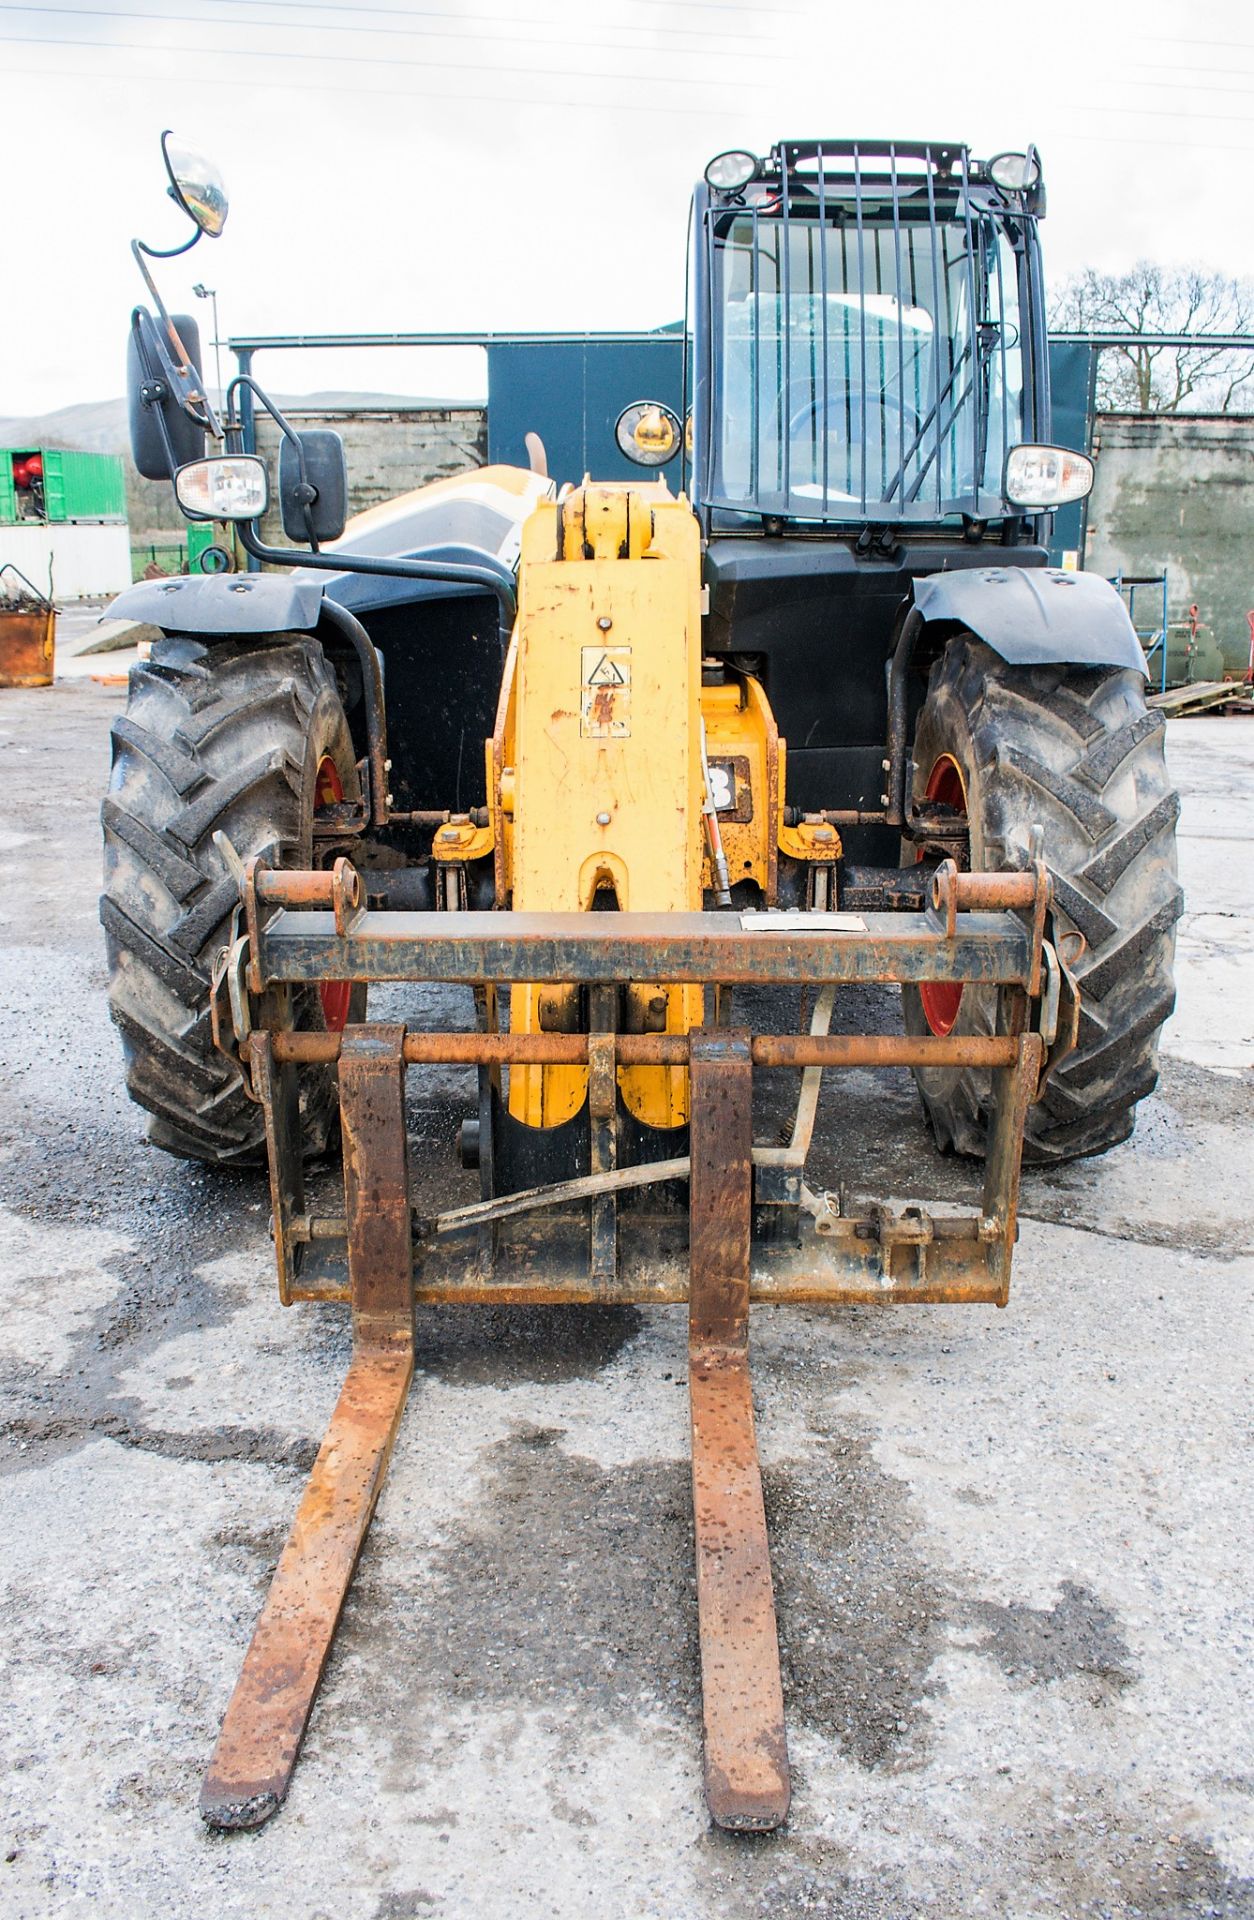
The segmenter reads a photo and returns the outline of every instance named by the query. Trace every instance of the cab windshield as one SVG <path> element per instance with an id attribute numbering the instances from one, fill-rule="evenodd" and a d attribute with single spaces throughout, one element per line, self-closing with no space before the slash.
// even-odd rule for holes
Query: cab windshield
<path id="1" fill-rule="evenodd" d="M 872 207 L 804 209 L 784 219 L 750 209 L 714 215 L 710 228 L 712 456 L 712 506 L 804 520 L 935 520 L 961 514 L 988 518 L 1006 511 L 1001 492 L 1005 450 L 1024 437 L 1018 265 L 1009 237 L 990 215 L 965 212 L 959 203 L 917 217 L 900 205 L 892 222 L 877 224 Z"/>

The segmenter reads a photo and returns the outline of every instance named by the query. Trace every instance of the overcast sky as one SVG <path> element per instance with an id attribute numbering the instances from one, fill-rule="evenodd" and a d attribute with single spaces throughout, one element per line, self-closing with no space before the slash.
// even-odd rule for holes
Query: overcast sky
<path id="1" fill-rule="evenodd" d="M 439 0 L 372 7 L 316 0 L 147 0 L 20 7 L 0 0 L 0 124 L 5 128 L 5 187 L 0 199 L 0 412 L 36 412 L 121 392 L 129 310 L 142 293 L 127 247 L 133 232 L 167 247 L 184 237 L 184 218 L 166 198 L 158 135 L 167 124 L 218 160 L 232 195 L 224 236 L 160 270 L 171 307 L 194 307 L 193 283 L 217 288 L 222 332 L 655 327 L 682 312 L 685 213 L 691 185 L 711 153 L 736 145 L 763 151 L 781 137 L 864 136 L 966 140 L 979 156 L 1036 141 L 1044 157 L 1050 207 L 1043 237 L 1052 278 L 1085 264 L 1118 269 L 1142 255 L 1254 274 L 1249 186 L 1254 152 L 1254 10 L 1242 0 L 1060 0 L 1047 8 L 801 0 L 775 5 L 732 0 Z M 482 390 L 478 355 L 262 356 L 256 371 L 285 392 L 332 386 L 449 394 Z"/>

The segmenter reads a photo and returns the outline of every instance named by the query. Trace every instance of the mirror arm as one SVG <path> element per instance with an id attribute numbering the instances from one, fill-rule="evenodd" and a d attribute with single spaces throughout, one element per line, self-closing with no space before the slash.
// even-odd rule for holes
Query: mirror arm
<path id="1" fill-rule="evenodd" d="M 181 256 L 193 248 L 202 237 L 202 230 L 197 226 L 191 237 L 180 245 L 170 249 L 160 250 L 152 248 L 137 238 L 132 241 L 132 250 L 156 259 L 167 259 Z"/>
<path id="2" fill-rule="evenodd" d="M 297 565 L 338 572 L 348 572 L 476 585 L 492 593 L 498 601 L 501 636 L 506 644 L 516 616 L 516 596 L 513 574 L 485 552 L 482 564 L 458 562 L 322 553 L 312 541 L 313 551 L 306 556 L 297 549 L 266 546 L 261 537 L 257 521 L 237 522 L 240 543 L 255 559 L 287 567 Z M 236 418 L 236 394 L 247 391 L 264 409 L 294 448 L 302 485 L 308 486 L 303 446 L 299 435 L 277 405 L 251 375 L 238 374 L 227 389 L 226 406 L 228 421 Z"/>
<path id="3" fill-rule="evenodd" d="M 261 540 L 256 520 L 236 523 L 241 544 L 253 558 L 288 568 L 295 566 L 326 570 L 476 586 L 494 595 L 498 603 L 500 631 L 504 648 L 516 618 L 516 593 L 512 573 L 485 553 L 481 564 L 427 560 L 416 557 L 381 558 L 344 552 L 305 554 L 298 549 L 270 547 Z"/>
<path id="4" fill-rule="evenodd" d="M 294 447 L 300 478 L 300 486 L 308 497 L 301 502 L 306 524 L 307 536 L 312 553 L 317 554 L 320 550 L 318 541 L 313 532 L 313 521 L 310 507 L 318 495 L 308 481 L 303 442 L 277 405 L 251 375 L 239 374 L 231 381 L 226 398 L 226 410 L 229 418 L 233 415 L 237 390 L 243 389 L 248 391 L 272 417 L 286 440 Z"/>
<path id="5" fill-rule="evenodd" d="M 157 395 L 147 403 L 155 413 L 155 418 L 165 455 L 170 482 L 173 483 L 178 469 L 178 463 L 171 443 L 167 423 Z"/>

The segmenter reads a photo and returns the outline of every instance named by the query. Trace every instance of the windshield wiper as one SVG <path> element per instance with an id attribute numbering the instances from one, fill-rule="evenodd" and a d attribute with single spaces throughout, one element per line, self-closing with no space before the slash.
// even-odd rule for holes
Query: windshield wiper
<path id="1" fill-rule="evenodd" d="M 970 376 L 941 427 L 933 436 L 933 444 L 908 490 L 902 492 L 902 505 L 916 501 L 941 444 L 949 436 L 958 415 L 983 372 L 1000 332 L 995 325 L 981 322 L 977 328 L 979 366 Z M 885 492 L 885 499 L 891 500 L 896 489 L 903 485 L 905 473 L 927 437 L 942 405 L 948 398 L 971 353 L 971 342 L 968 341 L 955 361 L 942 389 L 920 425 Z"/>
<path id="2" fill-rule="evenodd" d="M 970 352 L 969 341 L 955 362 L 947 379 L 902 457 L 899 466 L 885 490 L 885 499 L 890 500 L 898 487 L 902 484 L 906 470 L 922 444 L 942 403 L 946 400 Z M 908 497 L 913 498 L 903 493 L 903 504 Z"/>

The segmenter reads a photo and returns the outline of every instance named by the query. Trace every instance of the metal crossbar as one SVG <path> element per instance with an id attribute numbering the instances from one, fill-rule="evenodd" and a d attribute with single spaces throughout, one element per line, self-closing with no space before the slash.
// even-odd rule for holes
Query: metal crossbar
<path id="1" fill-rule="evenodd" d="M 745 928 L 737 915 L 620 913 L 598 916 L 569 913 L 363 911 L 339 937 L 330 912 L 284 910 L 266 924 L 255 957 L 262 981 L 297 983 L 349 978 L 374 981 L 600 983 L 669 981 L 734 985 L 944 979 L 1027 981 L 1031 966 L 1032 935 L 1020 920 L 998 912 L 965 912 L 952 938 L 931 914 L 865 913 L 846 930 Z"/>

